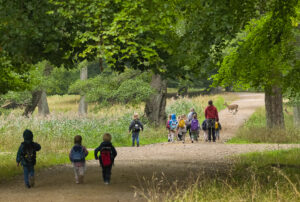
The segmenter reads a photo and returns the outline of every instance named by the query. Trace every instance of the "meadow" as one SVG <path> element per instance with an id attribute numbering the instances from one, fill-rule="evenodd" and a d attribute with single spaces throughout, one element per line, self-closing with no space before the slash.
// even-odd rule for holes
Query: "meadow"
<path id="1" fill-rule="evenodd" d="M 221 172 L 217 172 L 213 174 L 200 173 L 196 179 L 189 180 L 186 184 L 177 182 L 171 183 L 163 177 L 159 179 L 155 177 L 146 183 L 147 187 L 139 188 L 135 191 L 145 197 L 148 201 L 155 202 L 161 201 L 170 202 L 182 202 L 219 201 L 255 201 L 259 202 L 278 201 L 300 201 L 300 160 L 299 162 L 300 149 L 281 150 L 262 152 L 256 152 L 245 154 L 238 156 L 229 157 L 234 163 L 231 169 Z M 169 190 L 164 188 L 169 186 Z"/>
<path id="2" fill-rule="evenodd" d="M 294 125 L 293 119 L 292 108 L 286 105 L 287 112 L 284 113 L 285 123 L 286 130 L 277 128 L 271 129 L 266 128 L 266 121 L 265 110 L 264 108 L 260 108 L 246 121 L 244 125 L 240 128 L 235 137 L 228 141 L 228 143 L 235 143 L 239 144 L 248 143 L 300 143 L 300 129 Z"/>
<path id="3" fill-rule="evenodd" d="M 128 133 L 128 128 L 134 112 L 139 113 L 145 126 L 145 130 L 140 136 L 141 145 L 163 142 L 167 142 L 167 134 L 165 126 L 155 127 L 149 124 L 143 113 L 144 103 L 135 106 L 127 105 L 114 105 L 108 108 L 100 108 L 95 104 L 89 104 L 89 112 L 87 116 L 79 116 L 77 113 L 79 96 L 73 95 L 66 95 L 62 96 L 52 96 L 48 98 L 49 106 L 51 113 L 48 117 L 39 117 L 36 111 L 31 117 L 27 118 L 23 117 L 21 109 L 11 111 L 5 115 L 0 116 L 0 137 L 1 141 L 0 148 L 0 161 L 5 163 L 0 163 L 0 179 L 6 179 L 17 174 L 22 172 L 21 168 L 16 168 L 15 158 L 18 147 L 23 140 L 22 133 L 27 128 L 33 131 L 35 141 L 41 144 L 42 149 L 38 154 L 37 160 L 38 164 L 36 168 L 40 168 L 69 162 L 68 157 L 68 153 L 73 144 L 73 139 L 75 135 L 81 135 L 83 138 L 83 145 L 91 149 L 95 148 L 101 143 L 102 135 L 106 132 L 112 133 L 113 139 L 112 141 L 115 146 L 131 146 L 131 134 Z M 216 107 L 220 110 L 226 107 L 222 104 L 226 101 L 230 102 L 238 97 L 231 94 L 221 94 L 223 95 L 204 96 L 200 96 L 192 98 L 168 99 L 166 110 L 167 114 L 175 113 L 178 114 L 187 114 L 190 108 L 194 107 L 200 118 L 200 121 L 204 119 L 203 111 L 210 99 L 214 100 Z M 88 159 L 92 159 L 94 155 L 89 155 Z"/>

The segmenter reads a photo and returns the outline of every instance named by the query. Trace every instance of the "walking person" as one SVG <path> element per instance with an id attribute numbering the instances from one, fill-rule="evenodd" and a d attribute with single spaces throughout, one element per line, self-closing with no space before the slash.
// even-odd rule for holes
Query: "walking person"
<path id="1" fill-rule="evenodd" d="M 192 140 L 191 133 L 191 124 L 193 117 L 193 116 L 195 112 L 194 108 L 191 108 L 189 113 L 187 117 L 187 131 L 189 131 L 190 140 L 191 138 Z"/>
<path id="2" fill-rule="evenodd" d="M 87 157 L 88 153 L 86 147 L 82 146 L 82 138 L 80 135 L 76 135 L 74 138 L 74 145 L 71 150 L 69 154 L 69 158 L 73 165 L 75 176 L 75 180 L 76 184 L 82 184 L 84 181 L 84 174 L 86 169 L 85 158 Z"/>
<path id="3" fill-rule="evenodd" d="M 103 142 L 100 144 L 101 145 L 94 150 L 94 155 L 96 160 L 99 160 L 100 165 L 102 168 L 102 174 L 104 182 L 104 184 L 108 185 L 110 183 L 112 166 L 114 165 L 114 160 L 117 155 L 117 152 L 115 148 L 112 144 L 111 141 L 112 137 L 111 134 L 107 133 L 106 132 L 103 136 Z M 98 157 L 98 153 L 100 152 L 100 154 Z"/>
<path id="4" fill-rule="evenodd" d="M 135 145 L 135 139 L 137 143 L 137 147 L 139 147 L 139 134 L 142 129 L 143 132 L 143 125 L 139 120 L 139 115 L 136 113 L 134 113 L 133 119 L 129 127 L 129 133 L 132 132 L 132 147 L 136 146 Z"/>
<path id="5" fill-rule="evenodd" d="M 36 152 L 40 150 L 41 148 L 40 144 L 33 142 L 33 134 L 31 130 L 26 129 L 23 133 L 24 142 L 22 142 L 18 150 L 16 159 L 17 165 L 18 167 L 21 164 L 23 168 L 24 174 L 24 178 L 25 186 L 26 188 L 30 188 L 34 186 L 35 182 L 34 177 L 35 172 L 34 167 L 36 163 Z"/>
<path id="6" fill-rule="evenodd" d="M 212 139 L 214 143 L 216 141 L 215 130 L 215 124 L 216 120 L 217 122 L 219 121 L 218 112 L 216 108 L 213 104 L 213 102 L 211 99 L 208 103 L 208 105 L 205 110 L 205 117 L 207 120 L 208 139 L 208 140 L 210 143 Z"/>
<path id="7" fill-rule="evenodd" d="M 201 127 L 200 129 L 200 127 L 199 122 L 197 118 L 197 114 L 195 112 L 193 115 L 193 119 L 191 123 L 191 139 L 192 137 L 191 142 L 194 143 L 192 142 L 197 141 L 198 143 L 198 139 Z"/>
<path id="8" fill-rule="evenodd" d="M 170 125 L 169 123 L 170 127 L 170 142 L 174 142 L 175 141 L 176 133 L 177 135 L 178 122 L 176 118 L 176 116 L 177 115 L 173 114 L 171 116 Z"/>

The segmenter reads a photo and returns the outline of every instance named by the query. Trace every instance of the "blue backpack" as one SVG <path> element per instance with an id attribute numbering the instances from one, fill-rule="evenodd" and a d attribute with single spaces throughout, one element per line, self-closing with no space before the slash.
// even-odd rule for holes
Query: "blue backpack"
<path id="1" fill-rule="evenodd" d="M 174 130 L 172 131 L 176 130 L 178 123 L 178 121 L 176 120 L 170 120 L 170 130 Z"/>
<path id="2" fill-rule="evenodd" d="M 191 131 L 197 131 L 199 128 L 199 123 L 197 119 L 193 119 L 191 123 Z"/>
<path id="3" fill-rule="evenodd" d="M 83 147 L 79 145 L 76 145 L 72 148 L 71 153 L 71 161 L 74 162 L 83 162 L 85 159 L 85 153 Z"/>

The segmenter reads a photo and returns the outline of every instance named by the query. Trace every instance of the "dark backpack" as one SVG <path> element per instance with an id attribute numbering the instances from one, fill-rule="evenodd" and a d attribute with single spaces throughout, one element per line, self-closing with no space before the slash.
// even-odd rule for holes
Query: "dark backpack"
<path id="1" fill-rule="evenodd" d="M 210 129 L 215 128 L 215 119 L 208 119 L 207 122 L 207 128 Z"/>
<path id="2" fill-rule="evenodd" d="M 24 146 L 23 155 L 25 162 L 30 164 L 34 163 L 36 157 L 35 156 L 35 152 L 33 144 L 25 144 Z"/>
<path id="3" fill-rule="evenodd" d="M 202 128 L 203 130 L 207 130 L 207 120 L 204 120 L 202 124 Z"/>
<path id="4" fill-rule="evenodd" d="M 102 166 L 106 167 L 111 165 L 112 163 L 112 151 L 111 147 L 104 147 L 100 152 L 100 159 L 101 157 Z"/>
<path id="5" fill-rule="evenodd" d="M 140 131 L 140 127 L 141 129 L 140 124 L 138 121 L 134 121 L 134 124 L 133 131 L 136 132 Z"/>
<path id="6" fill-rule="evenodd" d="M 199 128 L 199 123 L 197 119 L 193 119 L 191 123 L 191 131 L 197 131 Z"/>
<path id="7" fill-rule="evenodd" d="M 71 158 L 72 162 L 83 162 L 85 159 L 85 153 L 83 147 L 79 145 L 76 145 L 72 148 L 71 153 Z"/>

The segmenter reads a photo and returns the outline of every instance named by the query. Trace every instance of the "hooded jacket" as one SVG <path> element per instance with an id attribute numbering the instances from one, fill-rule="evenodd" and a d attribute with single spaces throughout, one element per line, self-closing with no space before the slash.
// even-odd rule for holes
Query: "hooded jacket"
<path id="1" fill-rule="evenodd" d="M 208 119 L 216 119 L 214 120 L 219 121 L 218 112 L 215 106 L 211 105 L 209 106 L 205 109 L 205 118 Z"/>
<path id="2" fill-rule="evenodd" d="M 27 129 L 26 129 L 23 134 L 24 142 L 22 142 L 18 150 L 17 157 L 16 156 L 16 161 L 17 163 L 21 163 L 22 166 L 34 166 L 36 163 L 36 151 L 39 151 L 41 148 L 40 144 L 33 142 L 33 135 L 31 131 Z M 27 162 L 25 158 L 25 149 L 28 147 L 32 147 L 33 149 L 33 158 L 34 158 L 32 162 Z"/>
<path id="3" fill-rule="evenodd" d="M 114 161 L 114 160 L 117 155 L 117 151 L 116 150 L 112 144 L 111 142 L 105 142 L 105 141 L 101 143 L 100 146 L 95 149 L 94 152 L 95 159 L 98 160 L 98 158 L 100 163 L 102 166 L 101 155 L 101 150 L 106 147 L 112 148 L 111 149 L 111 161 L 113 165 Z M 100 154 L 98 157 L 98 153 L 100 152 Z"/>

